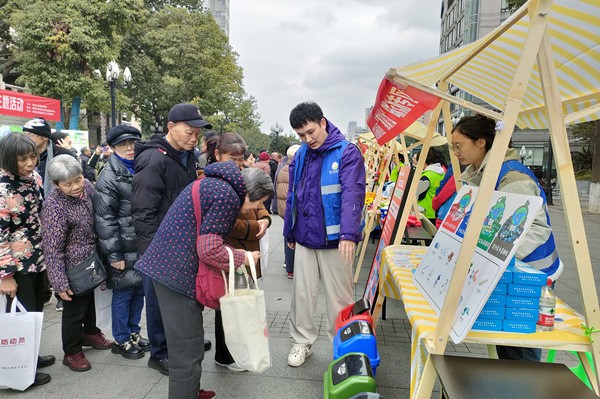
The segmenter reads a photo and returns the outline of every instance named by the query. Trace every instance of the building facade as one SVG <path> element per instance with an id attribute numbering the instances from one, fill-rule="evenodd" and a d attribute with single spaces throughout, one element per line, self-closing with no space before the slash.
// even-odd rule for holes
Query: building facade
<path id="1" fill-rule="evenodd" d="M 229 23 L 230 15 L 229 11 L 230 7 L 230 0 L 209 0 L 209 10 L 215 19 L 219 27 L 223 30 L 227 37 L 229 37 Z"/>

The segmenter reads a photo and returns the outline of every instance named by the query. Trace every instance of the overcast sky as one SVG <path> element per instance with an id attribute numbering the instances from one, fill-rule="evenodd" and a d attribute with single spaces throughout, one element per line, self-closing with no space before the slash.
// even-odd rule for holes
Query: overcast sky
<path id="1" fill-rule="evenodd" d="M 439 47 L 440 13 L 441 1 L 436 0 L 230 0 L 230 43 L 239 56 L 239 64 L 244 68 L 244 83 L 246 92 L 256 98 L 263 132 L 270 132 L 270 127 L 277 122 L 287 131 L 291 132 L 288 119 L 290 110 L 299 102 L 313 100 L 320 104 L 326 116 L 345 133 L 350 120 L 354 120 L 363 127 L 365 109 L 373 104 L 380 81 L 389 68 L 413 63 L 437 56 Z"/>

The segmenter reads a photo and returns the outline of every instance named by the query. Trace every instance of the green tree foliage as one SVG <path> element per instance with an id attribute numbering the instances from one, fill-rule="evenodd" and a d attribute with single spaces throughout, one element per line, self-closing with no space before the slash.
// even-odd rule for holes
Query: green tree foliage
<path id="1" fill-rule="evenodd" d="M 299 141 L 296 137 L 292 137 L 283 135 L 283 128 L 277 123 L 271 127 L 269 151 L 274 152 L 278 152 L 283 155 L 285 155 L 289 146 L 299 143 Z"/>
<path id="2" fill-rule="evenodd" d="M 521 7 L 522 5 L 526 3 L 527 0 L 507 0 L 507 5 L 510 10 L 514 11 Z"/>
<path id="3" fill-rule="evenodd" d="M 145 129 L 153 129 L 160 125 L 164 130 L 168 111 L 176 103 L 189 101 L 197 104 L 205 117 L 212 122 L 221 122 L 221 117 L 226 123 L 222 126 L 224 130 L 258 130 L 258 118 L 254 99 L 247 97 L 242 85 L 243 74 L 241 68 L 237 64 L 237 54 L 231 49 L 223 32 L 219 29 L 212 16 L 206 12 L 191 12 L 187 9 L 168 6 L 149 15 L 141 30 L 132 33 L 125 38 L 122 55 L 123 65 L 128 65 L 134 77 L 130 91 L 132 102 L 132 110 L 142 121 Z M 218 112 L 222 113 L 218 121 L 214 118 Z"/>
<path id="4" fill-rule="evenodd" d="M 145 0 L 144 2 L 147 8 L 153 11 L 157 11 L 162 9 L 168 7 L 184 8 L 191 11 L 205 11 L 205 8 L 203 4 L 203 0 Z"/>
<path id="5" fill-rule="evenodd" d="M 94 69 L 104 70 L 105 66 L 110 60 L 118 58 L 123 33 L 132 30 L 144 20 L 145 9 L 142 0 L 107 1 L 103 0 L 69 0 L 55 1 L 32 0 L 22 3 L 10 16 L 10 25 L 14 30 L 15 54 L 20 75 L 17 82 L 28 86 L 36 94 L 64 100 L 63 105 L 68 116 L 68 106 L 73 98 L 83 96 L 88 107 L 107 110 L 109 96 L 102 79 L 93 74 Z"/>

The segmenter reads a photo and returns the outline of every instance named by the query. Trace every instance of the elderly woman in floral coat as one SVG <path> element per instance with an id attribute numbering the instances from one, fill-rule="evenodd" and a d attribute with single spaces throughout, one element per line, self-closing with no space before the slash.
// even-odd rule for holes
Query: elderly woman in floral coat
<path id="1" fill-rule="evenodd" d="M 26 310 L 39 312 L 43 311 L 44 300 L 42 271 L 46 269 L 41 243 L 40 214 L 42 202 L 42 179 L 35 169 L 39 163 L 38 151 L 33 141 L 26 136 L 12 132 L 0 140 L 0 295 L 6 295 L 14 299 L 16 295 Z M 39 356 L 37 368 L 49 366 L 55 362 L 55 356 Z M 50 375 L 43 373 L 36 373 L 33 385 L 41 385 L 50 381 Z"/>

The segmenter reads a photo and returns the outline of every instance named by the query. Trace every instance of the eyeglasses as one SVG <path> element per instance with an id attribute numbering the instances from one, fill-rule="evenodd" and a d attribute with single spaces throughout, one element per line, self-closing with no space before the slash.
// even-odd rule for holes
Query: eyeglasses
<path id="1" fill-rule="evenodd" d="M 451 144 L 450 147 L 451 150 L 456 153 L 460 153 L 462 148 L 464 147 L 464 145 L 459 143 L 455 143 L 457 144 Z"/>
<path id="2" fill-rule="evenodd" d="M 131 140 L 126 140 L 115 145 L 115 147 L 121 147 L 119 148 L 130 149 L 128 148 L 134 149 L 135 143 L 135 141 Z"/>

